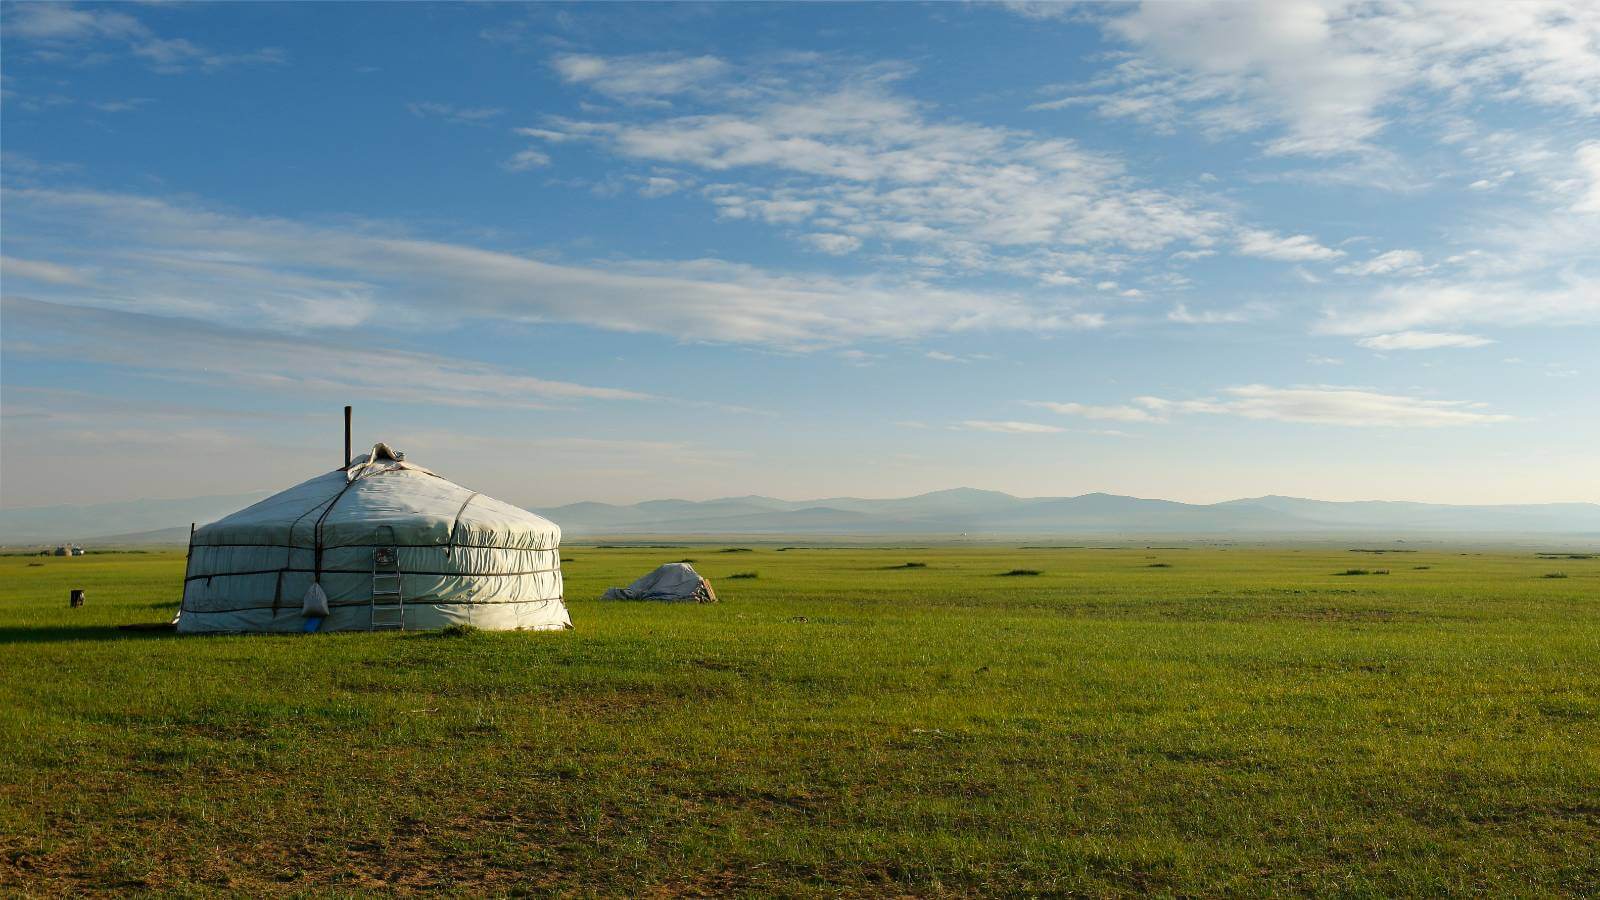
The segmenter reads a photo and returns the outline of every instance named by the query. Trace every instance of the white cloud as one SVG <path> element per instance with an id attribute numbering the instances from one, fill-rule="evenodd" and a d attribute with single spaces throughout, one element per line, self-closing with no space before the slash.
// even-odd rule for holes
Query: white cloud
<path id="1" fill-rule="evenodd" d="M 681 182 L 672 178 L 657 176 L 646 177 L 644 186 L 639 189 L 640 195 L 647 198 L 659 198 L 678 192 L 683 186 Z"/>
<path id="2" fill-rule="evenodd" d="M 1041 21 L 1066 19 L 1075 11 L 1072 4 L 1063 0 L 1002 0 L 1001 5 L 1008 10 L 1029 19 Z"/>
<path id="3" fill-rule="evenodd" d="M 514 133 L 524 136 L 553 143 L 562 143 L 583 140 L 582 136 L 546 129 L 527 127 L 513 128 Z"/>
<path id="4" fill-rule="evenodd" d="M 289 393 L 312 392 L 343 395 L 392 390 L 398 372 L 405 372 L 407 401 L 457 406 L 538 408 L 581 400 L 659 400 L 641 392 L 531 377 L 474 361 L 412 351 L 377 347 L 218 326 L 180 319 L 49 303 L 8 296 L 3 300 L 9 342 L 19 333 L 28 336 L 28 345 L 8 344 L 7 355 L 42 355 L 211 380 L 222 379 L 243 386 Z"/>
<path id="5" fill-rule="evenodd" d="M 1032 435 L 1041 434 L 1062 433 L 1067 429 L 1038 423 L 1016 421 L 964 420 L 954 427 L 960 430 L 980 431 L 998 433 Z"/>
<path id="6" fill-rule="evenodd" d="M 928 278 L 995 272 L 1027 279 L 1077 277 L 1082 270 L 1106 271 L 1125 264 L 1124 253 L 1141 254 L 1183 245 L 1202 247 L 1218 241 L 1231 228 L 1226 215 L 1199 197 L 1166 192 L 1141 183 L 1113 156 L 1084 149 L 1073 141 L 1043 137 L 1024 131 L 935 118 L 925 106 L 892 92 L 886 79 L 856 72 L 819 86 L 814 72 L 804 84 L 774 87 L 775 78 L 741 96 L 704 95 L 715 111 L 691 115 L 639 113 L 606 120 L 552 120 L 542 131 L 583 137 L 628 160 L 702 170 L 726 179 L 704 191 L 721 218 L 734 221 L 756 218 L 779 224 L 812 226 L 792 233 L 811 244 L 810 233 L 844 234 L 898 256 L 940 260 Z"/>
<path id="7" fill-rule="evenodd" d="M 1426 280 L 1389 285 L 1371 295 L 1328 308 L 1318 328 L 1321 333 L 1357 335 L 1423 330 L 1431 326 L 1457 328 L 1470 325 L 1600 324 L 1600 281 L 1568 272 L 1557 283 L 1537 286 L 1508 281 L 1480 280 L 1461 282 Z"/>
<path id="8" fill-rule="evenodd" d="M 804 239 L 818 250 L 833 255 L 844 255 L 855 251 L 861 247 L 861 239 L 850 235 L 830 233 L 813 233 L 804 235 Z"/>
<path id="9" fill-rule="evenodd" d="M 1155 397 L 1140 397 L 1135 401 L 1158 415 L 1183 414 L 1215 414 L 1281 422 L 1359 427 L 1421 427 L 1426 428 L 1483 424 L 1511 421 L 1514 417 L 1485 411 L 1481 403 L 1435 400 L 1381 393 L 1362 389 L 1327 386 L 1279 388 L 1262 385 L 1246 385 L 1226 389 L 1222 398 L 1174 401 Z"/>
<path id="10" fill-rule="evenodd" d="M 685 57 L 670 55 L 650 55 L 611 57 L 577 54 L 569 54 L 555 58 L 552 64 L 559 76 L 568 84 L 582 84 L 602 93 L 624 100 L 635 100 L 681 93 L 716 79 L 728 70 L 726 62 L 711 56 Z"/>
<path id="11" fill-rule="evenodd" d="M 442 118 L 464 124 L 482 124 L 488 120 L 504 114 L 505 110 L 497 107 L 461 107 L 449 104 L 426 101 L 407 103 L 408 110 L 414 115 L 422 118 L 433 117 Z"/>
<path id="12" fill-rule="evenodd" d="M 1600 214 L 1600 140 L 1589 140 L 1580 145 L 1575 152 L 1575 161 L 1583 179 L 1587 184 L 1583 186 L 1581 194 L 1573 206 L 1573 210 L 1580 213 L 1591 213 Z"/>
<path id="13" fill-rule="evenodd" d="M 1269 231 L 1256 229 L 1246 229 L 1239 234 L 1239 252 L 1245 255 L 1275 260 L 1296 262 L 1309 261 L 1326 261 L 1344 256 L 1344 252 L 1323 246 L 1314 238 L 1308 235 L 1281 236 Z"/>
<path id="14" fill-rule="evenodd" d="M 1374 335 L 1357 341 L 1358 345 L 1371 349 L 1383 351 L 1402 350 L 1420 350 L 1446 348 L 1471 348 L 1485 346 L 1495 342 L 1491 339 L 1474 335 L 1444 332 L 1406 331 L 1394 333 Z"/>
<path id="15" fill-rule="evenodd" d="M 91 281 L 87 275 L 73 268 L 45 261 L 30 260 L 4 256 L 0 256 L 0 276 L 58 285 L 86 285 Z"/>
<path id="16" fill-rule="evenodd" d="M 1226 388 L 1220 397 L 1176 401 L 1152 396 L 1136 397 L 1130 404 L 1101 406 L 1072 403 L 1035 402 L 1028 404 L 1086 418 L 1126 422 L 1165 423 L 1180 415 L 1226 415 L 1259 420 L 1357 427 L 1438 427 L 1511 421 L 1512 417 L 1486 411 L 1481 404 L 1458 401 L 1444 401 L 1382 393 L 1363 389 L 1321 385 L 1281 388 L 1257 384 Z"/>
<path id="17" fill-rule="evenodd" d="M 1235 324 L 1255 321 L 1271 316 L 1272 310 L 1268 307 L 1257 304 L 1248 304 L 1238 308 L 1218 310 L 1191 311 L 1185 303 L 1179 303 L 1165 316 L 1170 321 L 1186 324 Z"/>
<path id="18" fill-rule="evenodd" d="M 6 6 L 5 32 L 8 37 L 43 45 L 36 57 L 53 61 L 81 62 L 103 60 L 107 55 L 100 49 L 111 43 L 148 63 L 157 73 L 174 74 L 196 68 L 212 71 L 238 65 L 265 64 L 284 64 L 288 60 L 282 49 L 269 47 L 238 53 L 215 52 L 187 39 L 161 37 L 137 19 L 120 11 L 78 8 L 69 3 L 13 3 Z"/>
<path id="19" fill-rule="evenodd" d="M 394 328 L 440 328 L 476 318 L 514 322 L 559 321 L 611 330 L 802 348 L 983 330 L 1061 331 L 1101 327 L 1106 318 L 1053 297 L 1041 299 L 1001 292 L 962 291 L 879 275 L 852 277 L 783 274 L 716 260 L 560 264 L 489 249 L 382 233 L 376 225 L 344 230 L 281 219 L 241 217 L 134 195 L 9 188 L 4 197 L 8 237 L 22 232 L 47 249 L 52 235 L 72 236 L 50 256 L 59 266 L 85 259 L 97 276 L 93 288 L 56 287 L 41 299 L 288 330 L 349 327 L 379 321 Z"/>
<path id="20" fill-rule="evenodd" d="M 5 28 L 10 37 L 49 42 L 74 42 L 101 38 L 118 39 L 142 37 L 148 33 L 144 26 L 131 16 L 111 10 L 79 9 L 68 3 L 18 3 L 7 7 Z"/>
<path id="21" fill-rule="evenodd" d="M 1048 409 L 1057 413 L 1082 417 L 1097 420 L 1128 422 L 1155 422 L 1162 421 L 1160 417 L 1146 409 L 1130 405 L 1093 405 L 1071 402 L 1029 401 L 1027 405 Z"/>
<path id="22" fill-rule="evenodd" d="M 1107 28 L 1139 49 L 1140 55 L 1120 65 L 1110 77 L 1074 88 L 1061 102 L 1092 103 L 1102 115 L 1130 117 L 1169 132 L 1186 123 L 1214 135 L 1278 128 L 1266 147 L 1270 153 L 1318 155 L 1374 151 L 1374 142 L 1391 122 L 1391 111 L 1418 93 L 1464 108 L 1485 100 L 1553 108 L 1590 116 L 1600 114 L 1600 12 L 1582 0 L 1510 3 L 1368 2 L 1361 0 L 1276 0 L 1257 2 L 1146 3 L 1108 22 Z"/>
<path id="23" fill-rule="evenodd" d="M 1366 276 L 1399 275 L 1413 277 L 1427 273 L 1432 268 L 1423 265 L 1423 257 L 1420 252 L 1413 250 L 1393 250 L 1379 254 L 1364 262 L 1357 264 L 1353 263 L 1336 269 L 1339 273 Z"/>
<path id="24" fill-rule="evenodd" d="M 518 152 L 506 160 L 502 165 L 507 171 L 520 172 L 549 165 L 551 161 L 550 155 L 534 149 L 528 148 Z"/>

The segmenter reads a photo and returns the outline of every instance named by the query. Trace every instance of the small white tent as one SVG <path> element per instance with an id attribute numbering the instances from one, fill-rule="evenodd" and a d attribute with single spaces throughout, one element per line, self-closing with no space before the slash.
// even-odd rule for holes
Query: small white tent
<path id="1" fill-rule="evenodd" d="M 404 455 L 378 443 L 369 454 L 352 459 L 349 465 L 299 484 L 196 531 L 192 538 L 177 631 L 184 632 L 235 632 L 327 630 L 432 629 L 460 623 L 492 630 L 571 628 L 563 598 L 559 554 L 560 528 L 535 514 L 468 490 L 405 460 Z"/>
<path id="2" fill-rule="evenodd" d="M 686 563 L 672 563 L 663 565 L 624 588 L 611 587 L 602 595 L 602 600 L 637 600 L 710 603 L 718 601 L 709 582 Z"/>

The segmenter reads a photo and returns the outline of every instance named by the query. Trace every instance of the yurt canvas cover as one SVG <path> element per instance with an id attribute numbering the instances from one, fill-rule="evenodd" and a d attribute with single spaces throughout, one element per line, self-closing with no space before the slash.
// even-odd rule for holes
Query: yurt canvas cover
<path id="1" fill-rule="evenodd" d="M 314 582 L 326 594 L 328 611 L 317 630 L 432 629 L 459 623 L 493 630 L 570 628 L 559 565 L 559 527 L 541 517 L 454 484 L 380 444 L 345 468 L 323 474 L 202 528 L 193 535 L 177 629 L 181 632 L 307 631 L 306 599 Z M 390 599 L 391 589 L 398 587 L 398 603 Z M 402 606 L 399 616 L 383 607 Z"/>
<path id="2" fill-rule="evenodd" d="M 626 587 L 609 589 L 602 595 L 602 600 L 649 600 L 654 601 L 711 603 L 718 602 L 709 582 L 701 576 L 687 563 L 669 563 L 661 566 Z"/>

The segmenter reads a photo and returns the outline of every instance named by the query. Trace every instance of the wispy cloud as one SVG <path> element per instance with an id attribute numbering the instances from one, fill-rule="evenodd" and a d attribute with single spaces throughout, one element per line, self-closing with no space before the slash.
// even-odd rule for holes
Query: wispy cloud
<path id="1" fill-rule="evenodd" d="M 1566 271 L 1555 284 L 1535 285 L 1524 282 L 1497 280 L 1475 280 L 1468 282 L 1426 280 L 1388 286 L 1367 297 L 1354 299 L 1330 307 L 1318 327 L 1324 334 L 1365 335 L 1422 330 L 1434 326 L 1593 324 L 1600 321 L 1600 280 Z"/>
<path id="2" fill-rule="evenodd" d="M 1308 235 L 1282 236 L 1266 230 L 1248 229 L 1239 234 L 1239 252 L 1245 255 L 1281 261 L 1298 262 L 1331 260 L 1344 256 L 1344 252 L 1321 245 L 1316 239 Z"/>
<path id="3" fill-rule="evenodd" d="M 1357 341 L 1359 345 L 1370 349 L 1386 351 L 1395 350 L 1420 350 L 1446 348 L 1472 348 L 1485 346 L 1495 342 L 1491 339 L 1476 335 L 1442 332 L 1406 331 L 1394 333 L 1374 335 Z"/>
<path id="4" fill-rule="evenodd" d="M 716 260 L 607 262 L 593 265 L 555 263 L 500 251 L 402 236 L 384 236 L 373 227 L 344 230 L 281 219 L 241 217 L 146 197 L 92 192 L 19 189 L 5 192 L 8 229 L 31 229 L 41 237 L 70 230 L 72 243 L 58 247 L 47 265 L 84 269 L 89 260 L 97 278 L 84 288 L 33 282 L 43 299 L 296 331 L 312 327 L 354 327 L 382 313 L 389 327 L 438 328 L 476 318 L 520 322 L 563 321 L 605 329 L 797 348 L 838 345 L 865 339 L 900 339 L 977 330 L 1065 331 L 1101 327 L 1104 317 L 1071 309 L 1056 298 L 1039 300 L 1018 294 L 953 290 L 881 276 L 846 277 L 776 273 Z"/>
<path id="5" fill-rule="evenodd" d="M 1163 422 L 1162 416 L 1144 407 L 1132 405 L 1095 405 L 1072 402 L 1028 401 L 1027 405 L 1043 408 L 1061 414 L 1081 417 L 1089 419 L 1135 423 Z"/>
<path id="6" fill-rule="evenodd" d="M 1484 424 L 1512 421 L 1512 416 L 1486 411 L 1484 404 L 1464 401 L 1437 400 L 1377 392 L 1365 389 L 1324 386 L 1280 388 L 1263 385 L 1246 385 L 1225 389 L 1222 397 L 1197 400 L 1170 400 L 1154 397 L 1142 397 L 1135 401 L 1158 414 L 1220 414 L 1260 420 L 1355 427 L 1416 427 L 1427 428 Z"/>
<path id="7" fill-rule="evenodd" d="M 568 83 L 582 85 L 618 99 L 629 100 L 661 97 L 684 92 L 718 78 L 728 70 L 728 64 L 713 56 L 686 57 L 668 54 L 605 57 L 585 54 L 566 54 L 555 58 L 551 64 L 559 76 Z"/>
<path id="8" fill-rule="evenodd" d="M 407 104 L 407 109 L 414 115 L 420 118 L 439 118 L 462 124 L 485 124 L 490 120 L 503 115 L 506 110 L 498 107 L 465 107 L 430 101 L 416 101 Z"/>
<path id="9" fill-rule="evenodd" d="M 287 62 L 287 55 L 281 48 L 265 47 L 237 52 L 215 51 L 182 37 L 162 37 L 135 17 L 117 9 L 79 7 L 69 3 L 13 3 L 6 6 L 6 31 L 8 38 L 33 44 L 35 59 L 82 64 L 105 60 L 108 48 L 115 48 L 147 63 L 155 71 L 169 75 L 196 69 L 211 71 L 242 65 L 277 65 Z"/>
<path id="10" fill-rule="evenodd" d="M 1200 414 L 1237 416 L 1242 418 L 1295 423 L 1360 427 L 1439 427 L 1512 421 L 1512 416 L 1487 411 L 1482 403 L 1431 399 L 1383 393 L 1366 389 L 1319 385 L 1282 388 L 1257 384 L 1226 388 L 1218 397 L 1176 400 L 1152 396 L 1136 397 L 1130 404 L 1107 406 L 1067 403 L 1030 403 L 1068 415 L 1117 421 L 1159 423 L 1171 422 L 1175 416 Z"/>
<path id="11" fill-rule="evenodd" d="M 783 233 L 827 253 L 871 252 L 886 262 L 912 254 L 921 277 L 957 277 L 985 272 L 1056 285 L 1076 271 L 1106 271 L 1126 264 L 1124 255 L 1212 245 L 1229 231 L 1228 215 L 1202 197 L 1159 190 L 1131 175 L 1120 159 L 1067 140 L 936 116 L 928 107 L 896 92 L 893 79 L 873 69 L 819 72 L 812 60 L 793 72 L 794 85 L 771 72 L 752 72 L 742 93 L 703 95 L 708 111 L 689 115 L 632 110 L 607 118 L 555 119 L 519 132 L 545 145 L 587 141 L 641 165 L 686 167 L 720 179 L 702 192 L 723 219 L 760 221 L 785 228 Z M 632 58 L 583 57 L 557 60 L 569 82 L 599 84 L 617 72 L 648 66 Z"/>
<path id="12" fill-rule="evenodd" d="M 8 277 L 54 285 L 81 286 L 91 283 L 89 276 L 71 267 L 48 262 L 0 256 L 0 277 Z"/>
<path id="13" fill-rule="evenodd" d="M 239 385 L 281 393 L 313 392 L 334 395 L 391 390 L 397 379 L 405 380 L 407 401 L 455 406 L 522 408 L 543 408 L 555 403 L 660 399 L 641 392 L 534 377 L 469 360 L 392 348 L 356 347 L 341 343 L 205 324 L 180 319 L 55 304 L 8 296 L 3 300 L 8 355 L 61 358 L 179 376 L 229 380 Z"/>
<path id="14" fill-rule="evenodd" d="M 1595 116 L 1600 110 L 1600 17 L 1582 0 L 1507 4 L 1316 2 L 1309 0 L 1284 0 L 1264 5 L 1226 2 L 1146 3 L 1107 20 L 1106 29 L 1141 51 L 1107 78 L 1066 88 L 1066 97 L 1038 105 L 1090 103 L 1103 115 L 1131 118 L 1169 132 L 1182 125 L 1213 134 L 1268 132 L 1268 153 L 1322 156 L 1346 153 L 1372 153 L 1391 120 L 1390 111 L 1409 95 L 1426 94 L 1441 104 L 1467 107 L 1482 98 Z"/>
<path id="15" fill-rule="evenodd" d="M 1355 263 L 1340 267 L 1337 271 L 1341 273 L 1363 276 L 1377 276 L 1396 275 L 1414 277 L 1426 274 L 1432 267 L 1423 265 L 1423 257 L 1420 252 L 1413 250 L 1392 250 L 1377 255 L 1361 263 Z"/>
<path id="16" fill-rule="evenodd" d="M 972 420 L 965 420 L 952 427 L 962 430 L 1021 435 L 1034 435 L 1060 433 L 1065 432 L 1064 428 L 1038 423 L 1018 421 Z"/>

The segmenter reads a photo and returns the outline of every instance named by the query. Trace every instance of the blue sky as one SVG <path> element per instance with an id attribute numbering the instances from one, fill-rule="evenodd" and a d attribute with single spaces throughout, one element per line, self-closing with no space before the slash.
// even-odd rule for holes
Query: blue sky
<path id="1" fill-rule="evenodd" d="M 1600 499 L 1600 13 L 1593 4 L 1271 4 L 1052 5 L 5 4 L 1 498 L 8 507 L 231 493 L 291 484 L 337 462 L 339 405 L 357 406 L 357 442 L 387 439 L 455 480 L 525 505 L 660 497 L 898 495 L 963 485 L 1041 496 L 1103 491 L 1204 502 L 1258 494 L 1493 503 Z"/>

